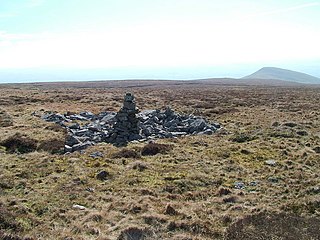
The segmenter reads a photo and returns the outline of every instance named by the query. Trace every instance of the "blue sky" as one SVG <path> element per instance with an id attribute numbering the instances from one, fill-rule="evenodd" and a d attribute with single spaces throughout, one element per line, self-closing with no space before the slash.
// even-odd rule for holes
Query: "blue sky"
<path id="1" fill-rule="evenodd" d="M 223 1 L 213 0 L 92 0 L 88 1 L 76 0 L 0 0 L 0 81 L 24 81 L 53 80 L 145 78 L 184 79 L 214 77 L 242 77 L 264 66 L 275 66 L 305 72 L 320 77 L 319 67 L 320 63 L 320 1 L 286 0 L 244 1 L 234 0 Z"/>

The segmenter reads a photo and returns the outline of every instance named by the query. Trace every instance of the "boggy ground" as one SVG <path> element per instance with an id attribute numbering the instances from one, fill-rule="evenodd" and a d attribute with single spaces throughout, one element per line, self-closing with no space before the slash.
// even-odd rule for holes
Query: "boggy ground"
<path id="1" fill-rule="evenodd" d="M 0 121 L 6 122 L 0 127 L 0 143 L 17 133 L 34 143 L 32 152 L 20 154 L 1 147 L 0 154 L 0 239 L 186 239 L 319 239 L 320 211 L 320 112 L 319 108 L 320 88 L 301 87 L 227 86 L 205 83 L 197 84 L 177 83 L 159 84 L 127 82 L 111 82 L 94 86 L 90 83 L 57 85 L 47 84 L 0 85 Z M 142 110 L 160 108 L 170 105 L 176 111 L 195 114 L 220 123 L 224 129 L 211 136 L 193 136 L 176 139 L 162 139 L 155 142 L 170 145 L 155 155 L 140 155 L 145 143 L 130 143 L 126 148 L 117 148 L 108 144 L 102 144 L 89 148 L 84 152 L 65 155 L 51 152 L 62 144 L 65 136 L 64 130 L 31 115 L 41 109 L 60 112 L 79 112 L 84 110 L 96 113 L 103 111 L 117 111 L 122 103 L 123 95 L 128 90 L 135 94 L 138 107 Z M 86 207 L 82 211 L 75 204 Z M 91 155 L 98 151 L 103 154 Z"/>

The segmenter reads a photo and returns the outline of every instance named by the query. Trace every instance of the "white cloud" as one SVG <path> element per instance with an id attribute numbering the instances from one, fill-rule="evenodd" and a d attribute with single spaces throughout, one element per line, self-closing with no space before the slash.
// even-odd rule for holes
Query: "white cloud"
<path id="1" fill-rule="evenodd" d="M 247 18 L 251 18 L 261 16 L 267 16 L 279 14 L 296 11 L 301 9 L 313 7 L 318 6 L 320 6 L 320 3 L 318 2 L 311 2 L 309 3 L 292 6 L 285 8 L 272 10 L 260 12 L 253 14 L 247 16 Z"/>
<path id="2" fill-rule="evenodd" d="M 107 68 L 128 66 L 153 67 L 200 66 L 247 63 L 256 63 L 260 61 L 303 59 L 319 58 L 320 52 L 318 45 L 320 41 L 320 32 L 304 27 L 291 25 L 287 26 L 271 23 L 252 22 L 242 23 L 231 22 L 227 23 L 213 22 L 190 22 L 178 23 L 162 22 L 145 24 L 133 27 L 111 28 L 107 29 L 103 32 L 97 32 L 51 33 L 44 33 L 32 35 L 28 34 L 11 34 L 4 32 L 0 32 L 0 68 L 41 67 L 53 66 L 87 68 L 94 68 L 103 67 Z"/>
<path id="3" fill-rule="evenodd" d="M 37 7 L 43 5 L 45 1 L 43 0 L 28 0 L 27 2 L 27 6 L 30 7 Z"/>
<path id="4" fill-rule="evenodd" d="M 0 19 L 3 18 L 10 18 L 15 17 L 18 15 L 16 13 L 10 12 L 5 13 L 4 11 L 4 13 L 0 13 Z"/>

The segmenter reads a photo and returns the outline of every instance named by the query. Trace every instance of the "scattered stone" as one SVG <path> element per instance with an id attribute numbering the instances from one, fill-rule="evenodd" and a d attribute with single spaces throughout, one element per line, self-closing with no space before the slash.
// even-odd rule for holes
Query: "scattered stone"
<path id="1" fill-rule="evenodd" d="M 301 131 L 297 131 L 297 134 L 301 136 L 308 136 L 308 132 L 304 130 L 299 130 Z"/>
<path id="2" fill-rule="evenodd" d="M 308 192 L 315 194 L 320 194 L 320 186 L 313 186 L 315 187 L 311 187 Z"/>
<path id="3" fill-rule="evenodd" d="M 316 152 L 314 153 L 318 153 L 319 155 L 320 151 L 320 146 L 315 147 L 313 150 Z"/>
<path id="4" fill-rule="evenodd" d="M 251 186 L 257 186 L 259 183 L 259 181 L 252 181 L 248 184 Z"/>
<path id="5" fill-rule="evenodd" d="M 288 122 L 284 123 L 281 125 L 286 126 L 292 128 L 297 126 L 297 123 L 293 122 Z"/>
<path id="6" fill-rule="evenodd" d="M 62 121 L 68 122 L 66 117 L 58 113 L 56 113 L 46 112 L 42 117 L 42 119 L 48 122 L 52 122 L 59 123 L 64 122 Z"/>
<path id="7" fill-rule="evenodd" d="M 98 152 L 94 152 L 89 155 L 90 157 L 95 158 L 101 158 L 105 155 L 101 152 L 97 151 Z"/>
<path id="8" fill-rule="evenodd" d="M 96 177 L 97 179 L 102 181 L 107 180 L 108 176 L 109 178 L 109 173 L 106 171 L 102 171 L 98 173 Z"/>
<path id="9" fill-rule="evenodd" d="M 136 141 L 140 142 L 158 138 L 166 138 L 179 137 L 189 135 L 211 135 L 222 127 L 217 123 L 209 123 L 203 118 L 191 115 L 185 115 L 174 112 L 169 106 L 164 111 L 158 110 L 147 110 L 140 112 L 136 106 L 135 100 L 133 94 L 127 93 L 124 98 L 123 105 L 119 112 L 102 112 L 98 114 L 94 114 L 90 112 L 70 113 L 61 114 L 54 112 L 46 112 L 42 111 L 34 113 L 31 115 L 39 117 L 46 121 L 55 123 L 66 129 L 68 136 L 65 143 L 65 152 L 80 151 L 97 143 L 104 142 L 110 143 L 119 146 L 123 146 L 130 142 Z M 76 121 L 83 121 L 85 124 L 80 124 Z"/>
<path id="10" fill-rule="evenodd" d="M 266 159 L 265 164 L 271 166 L 274 166 L 278 163 L 274 160 L 270 159 L 271 160 L 267 160 Z"/>
<path id="11" fill-rule="evenodd" d="M 277 183 L 279 181 L 278 178 L 274 177 L 270 177 L 269 176 L 268 181 L 272 183 Z"/>
<path id="12" fill-rule="evenodd" d="M 66 139 L 66 143 L 65 141 L 66 145 L 67 145 L 71 146 L 76 145 L 81 143 L 80 139 L 78 137 L 71 135 L 69 135 Z"/>
<path id="13" fill-rule="evenodd" d="M 94 143 L 89 141 L 85 141 L 87 142 L 77 144 L 73 146 L 72 147 L 72 151 L 78 151 L 86 149 L 87 147 L 95 145 L 94 144 Z"/>
<path id="14" fill-rule="evenodd" d="M 94 192 L 96 190 L 93 188 L 86 188 L 86 191 L 90 192 Z"/>
<path id="15" fill-rule="evenodd" d="M 87 119 L 94 119 L 95 117 L 95 115 L 91 112 L 81 112 L 79 115 L 86 118 Z"/>
<path id="16" fill-rule="evenodd" d="M 69 153 L 72 152 L 72 147 L 68 145 L 64 145 L 66 146 L 64 147 L 65 153 Z"/>
<path id="17" fill-rule="evenodd" d="M 234 185 L 236 189 L 244 189 L 245 188 L 245 184 L 242 182 L 235 182 Z"/>
<path id="18" fill-rule="evenodd" d="M 73 207 L 75 209 L 82 210 L 86 210 L 86 207 L 82 206 L 83 205 L 74 204 Z"/>

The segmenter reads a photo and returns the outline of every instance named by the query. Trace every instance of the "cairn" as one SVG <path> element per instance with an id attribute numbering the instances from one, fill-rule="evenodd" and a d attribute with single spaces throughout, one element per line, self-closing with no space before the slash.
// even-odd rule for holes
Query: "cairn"
<path id="1" fill-rule="evenodd" d="M 126 93 L 125 97 L 124 98 L 123 106 L 116 115 L 115 118 L 115 124 L 113 129 L 109 136 L 108 142 L 115 143 L 113 144 L 120 145 L 124 145 L 128 143 L 130 141 L 136 140 L 141 138 L 139 134 L 139 129 L 138 124 L 139 120 L 137 119 L 136 115 L 139 111 L 136 107 L 136 106 L 133 93 Z"/>
<path id="2" fill-rule="evenodd" d="M 98 114 L 94 114 L 90 112 L 81 112 L 78 114 L 62 114 L 51 112 L 35 113 L 32 115 L 40 117 L 47 122 L 54 122 L 65 128 L 68 132 L 68 136 L 65 143 L 65 152 L 69 152 L 80 151 L 101 142 L 105 142 L 113 144 L 117 146 L 125 146 L 128 142 L 136 140 L 143 141 L 161 138 L 172 138 L 190 135 L 210 135 L 222 128 L 219 123 L 209 122 L 199 116 L 189 115 L 178 113 L 168 107 L 164 110 L 157 109 L 153 110 L 145 110 L 140 112 L 136 107 L 134 97 L 131 93 L 127 93 L 124 98 L 123 107 L 117 112 L 102 112 Z M 82 124 L 77 123 L 81 120 Z"/>

